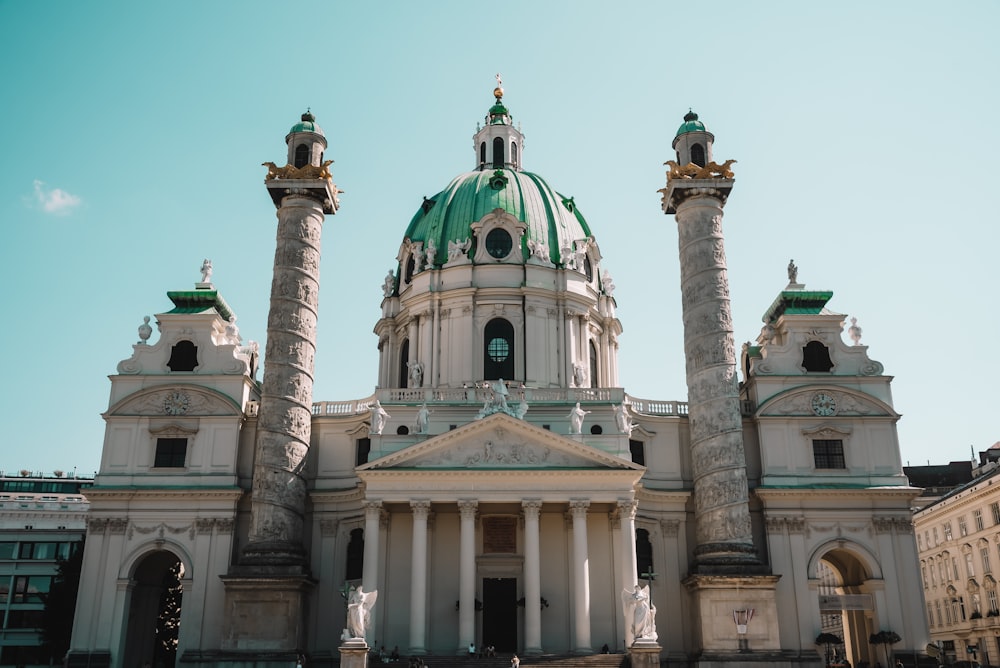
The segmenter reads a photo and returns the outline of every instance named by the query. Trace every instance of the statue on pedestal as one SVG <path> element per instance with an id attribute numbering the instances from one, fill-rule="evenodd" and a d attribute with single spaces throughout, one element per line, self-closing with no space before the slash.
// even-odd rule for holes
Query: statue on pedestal
<path id="1" fill-rule="evenodd" d="M 582 409 L 578 401 L 575 406 L 567 416 L 570 420 L 570 434 L 581 434 L 585 415 L 591 412 Z"/>
<path id="2" fill-rule="evenodd" d="M 627 589 L 623 590 L 621 595 L 626 626 L 626 644 L 630 646 L 634 641 L 641 640 L 656 641 L 658 636 L 655 627 L 655 618 L 656 608 L 651 603 L 649 587 L 636 584 L 631 591 Z"/>
<path id="3" fill-rule="evenodd" d="M 346 632 L 353 638 L 363 638 L 370 621 L 370 613 L 377 599 L 378 591 L 364 592 L 361 586 L 351 589 L 348 599 L 347 624 Z"/>
<path id="4" fill-rule="evenodd" d="M 386 423 L 387 419 L 391 417 L 384 409 L 381 405 L 379 400 L 376 399 L 370 410 L 371 425 L 370 434 L 381 435 Z"/>

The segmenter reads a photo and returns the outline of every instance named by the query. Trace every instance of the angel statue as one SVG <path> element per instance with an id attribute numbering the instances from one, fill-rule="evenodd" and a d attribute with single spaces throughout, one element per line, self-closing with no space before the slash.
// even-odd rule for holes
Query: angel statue
<path id="1" fill-rule="evenodd" d="M 622 591 L 621 596 L 626 624 L 626 646 L 631 646 L 636 640 L 647 640 L 654 641 L 658 638 L 655 627 L 655 618 L 656 608 L 651 604 L 649 587 L 636 584 L 631 591 L 627 589 Z"/>
<path id="2" fill-rule="evenodd" d="M 370 613 L 377 599 L 378 591 L 364 592 L 360 585 L 355 588 L 351 588 L 348 600 L 347 623 L 347 631 L 352 638 L 363 638 L 370 621 Z"/>

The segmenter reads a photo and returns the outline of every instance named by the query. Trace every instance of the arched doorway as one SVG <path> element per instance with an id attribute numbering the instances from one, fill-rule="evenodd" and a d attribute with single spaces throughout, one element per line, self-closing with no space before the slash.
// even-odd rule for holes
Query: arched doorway
<path id="1" fill-rule="evenodd" d="M 179 630 L 182 592 L 181 579 L 184 575 L 182 562 L 171 551 L 159 550 L 146 555 L 138 562 L 133 572 L 126 620 L 126 639 L 121 666 L 142 666 L 147 662 L 156 667 L 172 668 L 175 664 Z"/>
<path id="2" fill-rule="evenodd" d="M 844 664 L 848 660 L 852 666 L 866 665 L 875 666 L 885 660 L 869 642 L 870 635 L 876 631 L 874 598 L 866 583 L 872 579 L 872 574 L 863 560 L 856 554 L 844 547 L 838 547 L 823 554 L 816 566 L 816 576 L 819 581 L 819 603 L 821 622 L 821 633 L 837 636 L 842 642 L 822 648 L 825 654 L 829 650 L 829 661 L 834 664 Z"/>

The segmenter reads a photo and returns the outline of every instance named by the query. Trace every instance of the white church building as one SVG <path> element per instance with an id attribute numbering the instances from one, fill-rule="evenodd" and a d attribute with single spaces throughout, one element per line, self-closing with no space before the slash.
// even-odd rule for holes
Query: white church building
<path id="1" fill-rule="evenodd" d="M 278 211 L 278 231 L 263 379 L 257 377 L 259 348 L 241 338 L 207 262 L 194 288 L 169 292 L 162 308 L 112 376 L 102 460 L 92 488 L 83 573 L 69 666 L 141 666 L 145 661 L 197 666 L 288 666 L 301 653 L 315 666 L 338 663 L 349 587 L 377 592 L 366 641 L 411 656 L 462 654 L 470 643 L 523 657 L 631 651 L 639 664 L 822 666 L 817 636 L 839 618 L 840 652 L 853 664 L 885 662 L 884 648 L 868 641 L 881 630 L 901 637 L 890 649 L 911 666 L 928 642 L 910 505 L 917 495 L 902 470 L 889 377 L 826 304 L 833 293 L 806 289 L 790 264 L 788 285 L 777 295 L 760 295 L 765 324 L 754 345 L 734 346 L 721 222 L 734 174 L 712 160 L 714 137 L 692 113 L 676 134 L 662 206 L 678 222 L 688 399 L 634 398 L 619 384 L 619 322 L 609 266 L 598 245 L 601 229 L 541 177 L 522 168 L 523 140 L 497 88 L 484 125 L 476 132 L 473 165 L 420 207 L 394 244 L 378 250 L 399 263 L 386 279 L 374 329 L 380 354 L 373 395 L 339 402 L 312 396 L 318 296 L 321 223 L 341 205 L 324 154 L 326 136 L 309 113 L 287 133 L 287 166 L 270 165 L 265 183 Z M 175 655 L 164 654 L 157 637 L 166 584 L 174 571 L 182 589 Z M 621 601 L 637 585 L 650 588 L 657 633 L 637 638 Z"/>

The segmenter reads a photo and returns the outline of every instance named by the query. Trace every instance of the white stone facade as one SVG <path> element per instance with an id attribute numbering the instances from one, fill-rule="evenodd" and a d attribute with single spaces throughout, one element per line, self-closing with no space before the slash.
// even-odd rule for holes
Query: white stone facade
<path id="1" fill-rule="evenodd" d="M 81 660 L 103 651 L 125 666 L 146 659 L 147 643 L 126 621 L 149 602 L 139 577 L 158 554 L 182 561 L 184 595 L 177 660 L 204 665 L 279 665 L 300 650 L 317 666 L 335 661 L 345 620 L 344 587 L 355 584 L 379 593 L 366 640 L 408 654 L 461 654 L 472 643 L 525 654 L 623 651 L 627 633 L 620 595 L 648 575 L 662 658 L 706 666 L 744 659 L 816 666 L 822 611 L 842 612 L 851 662 L 880 660 L 867 641 L 870 634 L 890 627 L 904 638 L 895 649 L 922 650 L 928 641 L 908 507 L 915 494 L 902 473 L 888 378 L 862 347 L 842 343 L 843 316 L 824 311 L 775 314 L 756 346 L 744 347 L 738 384 L 731 370 L 723 394 L 739 442 L 697 463 L 687 402 L 630 397 L 619 385 L 618 338 L 622 331 L 596 234 L 558 238 L 561 249 L 541 248 L 532 218 L 493 208 L 435 247 L 436 261 L 427 263 L 429 239 L 405 237 L 386 285 L 375 331 L 381 351 L 375 395 L 345 402 L 313 402 L 308 448 L 289 451 L 282 470 L 307 498 L 272 497 L 303 518 L 301 534 L 308 576 L 293 594 L 241 572 L 241 550 L 253 539 L 251 501 L 261 498 L 256 460 L 259 390 L 252 347 L 225 338 L 225 302 L 214 301 L 201 311 L 158 314 L 159 341 L 138 345 L 113 378 L 102 467 L 95 484 L 82 599 L 88 607 L 74 634 L 74 656 Z M 729 517 L 723 533 L 754 552 L 755 575 L 700 573 L 693 583 L 697 547 L 712 541 L 713 517 Z M 198 365 L 185 371 L 167 365 L 183 340 L 196 345 Z M 820 598 L 821 560 L 839 573 L 839 594 Z M 719 352 L 735 372 L 734 325 L 726 321 Z M 698 485 L 717 472 L 740 483 L 727 498 L 714 498 L 718 484 Z M 268 617 L 239 616 L 255 586 Z M 509 142 L 521 134 L 500 123 L 479 132 Z M 371 408 L 377 399 L 388 415 L 384 428 L 372 429 Z M 816 344 L 831 358 L 828 369 L 806 371 L 816 353 Z M 739 633 L 733 611 L 759 610 Z M 486 241 L 495 229 L 509 236 L 510 247 Z M 501 363 L 513 373 L 497 377 Z"/>

